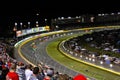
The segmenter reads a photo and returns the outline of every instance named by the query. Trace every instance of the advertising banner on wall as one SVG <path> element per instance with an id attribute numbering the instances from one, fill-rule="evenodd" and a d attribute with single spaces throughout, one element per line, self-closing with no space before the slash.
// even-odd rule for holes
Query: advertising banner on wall
<path id="1" fill-rule="evenodd" d="M 50 30 L 49 26 L 42 26 L 44 27 L 39 27 L 28 29 L 27 29 L 16 31 L 16 36 L 18 37 L 23 36 L 29 34 L 40 32 L 45 31 L 49 31 Z"/>

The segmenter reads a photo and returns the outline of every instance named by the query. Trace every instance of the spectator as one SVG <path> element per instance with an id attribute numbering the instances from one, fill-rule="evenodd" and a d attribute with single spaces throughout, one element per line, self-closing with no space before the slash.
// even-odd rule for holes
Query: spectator
<path id="1" fill-rule="evenodd" d="M 18 62 L 17 68 L 16 71 L 17 72 L 19 76 L 19 80 L 26 80 L 25 73 L 25 67 L 23 63 L 22 62 Z"/>
<path id="2" fill-rule="evenodd" d="M 29 65 L 26 65 L 25 74 L 26 80 L 29 80 L 30 77 L 33 73 L 32 69 L 32 65 L 31 64 L 27 64 Z"/>
<path id="3" fill-rule="evenodd" d="M 75 80 L 87 80 L 87 78 L 83 75 L 79 74 L 77 75 L 72 79 Z"/>
<path id="4" fill-rule="evenodd" d="M 39 70 L 40 72 L 39 67 L 34 67 L 33 69 L 33 73 L 30 77 L 29 80 L 43 80 L 43 77 L 41 76 Z"/>
<path id="5" fill-rule="evenodd" d="M 6 80 L 19 80 L 19 76 L 16 72 L 16 64 L 14 63 L 12 63 L 10 67 L 10 70 L 6 76 Z"/>
<path id="6" fill-rule="evenodd" d="M 2 68 L 1 76 L 0 80 L 6 80 L 6 76 L 9 71 L 10 70 L 6 67 L 4 68 Z"/>
<path id="7" fill-rule="evenodd" d="M 45 76 L 43 80 L 51 80 L 51 78 L 49 76 Z"/>

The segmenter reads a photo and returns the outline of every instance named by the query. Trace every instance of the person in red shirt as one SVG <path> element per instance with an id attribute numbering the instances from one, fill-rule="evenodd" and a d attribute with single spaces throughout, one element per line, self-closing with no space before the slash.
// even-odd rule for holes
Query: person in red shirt
<path id="1" fill-rule="evenodd" d="M 73 79 L 74 80 L 87 80 L 87 79 L 84 75 L 80 74 L 76 75 Z"/>
<path id="2" fill-rule="evenodd" d="M 19 80 L 19 77 L 17 73 L 16 72 L 16 64 L 14 63 L 12 63 L 10 67 L 10 69 L 6 76 L 6 80 Z"/>

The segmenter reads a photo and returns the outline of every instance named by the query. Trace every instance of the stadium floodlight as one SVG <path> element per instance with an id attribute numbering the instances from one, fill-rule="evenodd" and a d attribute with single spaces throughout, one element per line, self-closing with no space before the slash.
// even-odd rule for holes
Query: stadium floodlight
<path id="1" fill-rule="evenodd" d="M 106 15 L 104 14 L 103 12 L 102 16 Z"/>
<path id="2" fill-rule="evenodd" d="M 60 20 L 60 17 L 58 17 L 58 20 Z"/>
<path id="3" fill-rule="evenodd" d="M 111 13 L 111 15 L 114 15 L 116 13 Z"/>
<path id="4" fill-rule="evenodd" d="M 30 22 L 27 23 L 30 24 Z"/>
<path id="5" fill-rule="evenodd" d="M 56 28 L 60 28 L 57 26 L 56 24 Z"/>
<path id="6" fill-rule="evenodd" d="M 15 26 L 17 26 L 17 22 L 15 22 Z"/>
<path id="7" fill-rule="evenodd" d="M 35 22 L 38 24 L 38 21 Z"/>
<path id="8" fill-rule="evenodd" d="M 77 15 L 76 18 L 79 18 Z"/>
<path id="9" fill-rule="evenodd" d="M 22 21 L 20 24 L 21 25 L 23 25 Z"/>
<path id="10" fill-rule="evenodd" d="M 39 16 L 39 13 L 35 14 L 38 16 Z"/>
<path id="11" fill-rule="evenodd" d="M 101 14 L 98 14 L 98 16 L 101 16 Z"/>
<path id="12" fill-rule="evenodd" d="M 120 13 L 120 12 L 118 12 L 118 16 Z"/>
<path id="13" fill-rule="evenodd" d="M 68 18 L 69 19 L 71 19 L 70 15 Z"/>
<path id="14" fill-rule="evenodd" d="M 64 19 L 64 17 L 61 17 L 61 19 Z"/>
<path id="15" fill-rule="evenodd" d="M 47 21 L 46 17 L 45 20 L 46 21 Z"/>

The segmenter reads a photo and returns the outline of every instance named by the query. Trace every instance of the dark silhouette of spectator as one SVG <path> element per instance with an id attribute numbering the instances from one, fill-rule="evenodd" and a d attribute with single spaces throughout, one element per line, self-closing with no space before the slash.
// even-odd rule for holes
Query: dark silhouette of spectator
<path id="1" fill-rule="evenodd" d="M 9 71 L 10 70 L 6 67 L 2 69 L 2 71 L 1 76 L 2 76 L 0 80 L 6 80 L 6 76 Z"/>
<path id="2" fill-rule="evenodd" d="M 33 73 L 30 77 L 29 80 L 43 80 L 43 78 L 40 74 L 40 72 L 39 67 L 34 67 L 33 69 Z"/>

